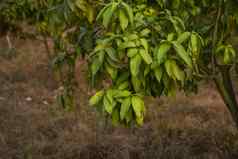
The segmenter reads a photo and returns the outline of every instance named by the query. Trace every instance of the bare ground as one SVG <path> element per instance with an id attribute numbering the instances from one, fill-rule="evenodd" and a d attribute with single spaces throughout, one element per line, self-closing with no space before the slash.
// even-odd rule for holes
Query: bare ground
<path id="1" fill-rule="evenodd" d="M 141 128 L 135 127 L 130 128 L 118 127 L 112 127 L 110 124 L 106 125 L 95 111 L 94 109 L 88 106 L 88 95 L 89 89 L 85 77 L 84 62 L 80 61 L 77 67 L 77 79 L 79 82 L 77 97 L 78 106 L 76 111 L 68 113 L 63 111 L 56 103 L 55 99 L 58 87 L 49 69 L 47 60 L 44 48 L 40 42 L 29 40 L 16 40 L 13 45 L 18 48 L 16 53 L 13 58 L 6 57 L 4 51 L 0 51 L 0 159 L 119 159 L 225 159 L 238 159 L 238 134 L 222 101 L 212 85 L 205 85 L 200 89 L 200 93 L 196 95 L 186 96 L 180 92 L 176 97 L 155 99 L 148 97 L 146 101 L 148 108 L 145 125 Z M 0 48 L 6 47 L 4 39 L 0 41 Z"/>

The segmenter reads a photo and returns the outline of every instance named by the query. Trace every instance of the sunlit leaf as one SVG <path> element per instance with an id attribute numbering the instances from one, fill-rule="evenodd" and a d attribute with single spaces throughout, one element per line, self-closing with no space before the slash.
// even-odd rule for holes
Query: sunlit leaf
<path id="1" fill-rule="evenodd" d="M 93 105 L 97 105 L 102 99 L 104 95 L 104 91 L 100 91 L 98 92 L 93 96 L 90 98 L 89 103 L 89 104 L 93 106 Z"/>
<path id="2" fill-rule="evenodd" d="M 131 97 L 127 97 L 129 98 L 124 99 L 121 105 L 120 113 L 120 117 L 122 121 L 123 120 L 127 114 L 130 108 L 131 104 Z"/>
<path id="3" fill-rule="evenodd" d="M 135 55 L 132 59 L 131 57 L 130 64 L 130 70 L 133 76 L 137 76 L 137 74 L 138 74 L 140 70 L 140 66 L 142 61 L 142 59 L 140 55 Z"/>
<path id="4" fill-rule="evenodd" d="M 186 64 L 191 68 L 194 67 L 192 65 L 192 61 L 190 57 L 188 52 L 186 51 L 182 45 L 176 42 L 173 42 L 174 49 L 175 49 L 177 53 L 180 57 L 182 59 L 183 59 Z"/>

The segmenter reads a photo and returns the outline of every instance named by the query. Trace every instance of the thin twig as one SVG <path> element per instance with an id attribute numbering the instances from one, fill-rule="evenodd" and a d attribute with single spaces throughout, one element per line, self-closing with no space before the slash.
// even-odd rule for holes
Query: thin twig
<path id="1" fill-rule="evenodd" d="M 13 49 L 13 47 L 12 43 L 8 34 L 7 33 L 6 38 L 8 45 L 9 49 Z"/>
<path id="2" fill-rule="evenodd" d="M 212 74 L 215 75 L 216 73 L 216 60 L 214 54 L 215 56 L 215 52 L 218 39 L 218 35 L 216 34 L 218 34 L 219 24 L 222 12 L 222 0 L 219 0 L 219 6 L 217 15 L 216 19 L 215 26 L 213 34 L 212 50 L 212 57 L 211 55 L 212 59 L 211 57 L 212 65 Z"/>

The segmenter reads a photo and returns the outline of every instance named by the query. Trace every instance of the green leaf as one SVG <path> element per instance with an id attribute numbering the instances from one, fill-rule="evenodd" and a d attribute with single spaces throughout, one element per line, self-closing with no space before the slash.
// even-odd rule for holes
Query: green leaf
<path id="1" fill-rule="evenodd" d="M 175 33 L 169 33 L 167 37 L 168 42 L 169 41 L 173 41 L 175 36 Z"/>
<path id="2" fill-rule="evenodd" d="M 114 92 L 114 90 L 111 90 L 111 89 L 107 91 L 106 94 L 105 96 L 104 94 L 103 100 L 103 104 L 105 109 L 107 113 L 112 114 L 112 112 L 117 103 L 116 102 L 113 98 Z"/>
<path id="3" fill-rule="evenodd" d="M 199 48 L 198 43 L 198 36 L 197 38 L 196 34 L 192 34 L 191 37 L 191 48 L 193 53 L 197 53 L 198 51 L 198 46 Z"/>
<path id="4" fill-rule="evenodd" d="M 130 76 L 129 72 L 126 71 L 121 74 L 119 74 L 119 77 L 116 82 L 116 85 L 118 85 L 127 80 L 128 80 L 129 76 Z"/>
<path id="5" fill-rule="evenodd" d="M 149 52 L 149 47 L 148 43 L 146 39 L 142 38 L 141 40 L 140 38 L 140 42 L 142 46 L 143 46 L 147 53 Z"/>
<path id="6" fill-rule="evenodd" d="M 144 102 L 140 97 L 136 96 L 132 96 L 131 101 L 133 109 L 137 118 L 139 118 L 143 117 L 143 113 L 145 109 L 144 106 Z"/>
<path id="7" fill-rule="evenodd" d="M 173 66 L 172 68 L 173 64 L 171 64 L 175 61 L 171 60 L 166 60 L 165 64 L 165 68 L 167 73 L 169 76 L 170 77 L 174 79 L 175 79 L 175 77 L 173 73 Z"/>
<path id="8" fill-rule="evenodd" d="M 129 19 L 130 22 L 133 26 L 134 21 L 133 23 L 134 20 L 133 11 L 131 7 L 127 4 L 124 2 L 120 3 L 123 5 L 127 12 Z"/>
<path id="9" fill-rule="evenodd" d="M 152 58 L 149 53 L 145 50 L 144 49 L 140 49 L 139 52 L 142 58 L 145 62 L 147 64 L 151 64 L 152 62 Z"/>
<path id="10" fill-rule="evenodd" d="M 141 37 L 142 36 L 143 37 L 148 36 L 151 32 L 151 30 L 147 28 L 146 28 L 144 29 L 140 32 Z"/>
<path id="11" fill-rule="evenodd" d="M 181 44 L 182 43 L 186 41 L 186 39 L 187 41 L 191 34 L 190 32 L 185 32 L 183 33 L 178 37 L 177 42 Z"/>
<path id="12" fill-rule="evenodd" d="M 103 24 L 105 28 L 108 28 L 108 26 L 110 22 L 114 12 L 116 10 L 118 3 L 112 3 L 112 5 L 108 7 L 105 11 L 103 15 Z"/>
<path id="13" fill-rule="evenodd" d="M 122 83 L 118 86 L 119 91 L 120 90 L 124 90 L 128 88 L 129 87 L 129 83 L 130 82 L 126 81 Z"/>
<path id="14" fill-rule="evenodd" d="M 108 53 L 107 54 L 110 58 L 112 60 L 116 62 L 120 62 L 117 57 L 116 50 L 113 48 L 107 48 L 104 50 Z"/>
<path id="15" fill-rule="evenodd" d="M 114 99 L 113 101 L 114 93 L 115 90 L 111 89 L 109 89 L 108 91 L 107 89 L 106 96 L 111 104 L 112 102 L 113 104 Z"/>
<path id="16" fill-rule="evenodd" d="M 117 76 L 118 70 L 114 67 L 110 65 L 106 62 L 105 65 L 104 64 L 106 70 L 113 80 L 117 78 Z"/>
<path id="17" fill-rule="evenodd" d="M 154 69 L 155 76 L 158 82 L 162 82 L 161 81 L 163 75 L 163 71 L 162 67 L 158 67 Z"/>
<path id="18" fill-rule="evenodd" d="M 119 63 L 119 61 L 117 62 L 112 60 L 112 59 L 108 57 L 107 56 L 106 61 L 108 64 L 116 69 L 119 69 L 123 67 L 123 64 Z"/>
<path id="19" fill-rule="evenodd" d="M 134 75 L 131 79 L 132 84 L 135 91 L 135 92 L 139 92 L 141 89 L 141 87 L 142 81 L 140 80 L 135 76 Z"/>
<path id="20" fill-rule="evenodd" d="M 143 124 L 143 120 L 144 120 L 143 116 L 141 117 L 136 117 L 136 121 L 138 125 L 142 126 Z"/>
<path id="21" fill-rule="evenodd" d="M 142 60 L 141 56 L 137 54 L 138 55 L 135 55 L 132 59 L 131 57 L 130 64 L 130 70 L 133 76 L 137 76 L 140 70 L 140 67 Z"/>
<path id="22" fill-rule="evenodd" d="M 227 64 L 231 63 L 232 59 L 231 58 L 230 53 L 228 49 L 229 48 L 226 48 L 224 54 L 224 63 Z"/>
<path id="23" fill-rule="evenodd" d="M 98 58 L 94 59 L 92 64 L 91 65 L 91 71 L 93 76 L 95 76 L 97 72 L 98 72 L 101 67 L 102 64 Z"/>
<path id="24" fill-rule="evenodd" d="M 125 10 L 120 9 L 122 10 L 119 10 L 119 15 L 120 25 L 123 31 L 124 30 L 127 28 L 129 22 L 127 16 L 124 11 Z"/>
<path id="25" fill-rule="evenodd" d="M 121 49 L 132 48 L 137 47 L 135 43 L 136 42 L 128 41 L 130 42 L 125 42 L 120 45 L 119 48 Z"/>
<path id="26" fill-rule="evenodd" d="M 130 48 L 129 50 L 128 48 L 127 55 L 130 59 L 131 58 L 135 56 L 138 52 L 138 49 L 136 48 Z"/>
<path id="27" fill-rule="evenodd" d="M 119 124 L 120 116 L 119 110 L 118 109 L 114 109 L 112 113 L 112 124 L 116 126 L 117 125 Z"/>
<path id="28" fill-rule="evenodd" d="M 125 117 L 127 125 L 133 118 L 133 109 L 131 108 L 130 107 Z"/>
<path id="29" fill-rule="evenodd" d="M 233 49 L 232 45 L 228 45 L 228 49 L 232 56 L 232 58 L 235 58 L 236 56 L 236 52 L 234 48 Z"/>
<path id="30" fill-rule="evenodd" d="M 101 18 L 102 18 L 102 16 L 107 9 L 113 4 L 111 3 L 110 3 L 107 5 L 102 9 L 100 11 L 96 18 L 96 22 L 97 21 Z"/>
<path id="31" fill-rule="evenodd" d="M 183 82 L 185 78 L 185 74 L 184 73 L 178 66 L 174 60 L 171 64 L 172 64 L 173 73 L 177 80 L 181 81 L 182 82 Z"/>
<path id="32" fill-rule="evenodd" d="M 145 65 L 144 73 L 144 77 L 146 77 L 150 72 L 151 68 L 148 64 L 146 67 Z"/>
<path id="33" fill-rule="evenodd" d="M 131 97 L 127 97 L 129 98 L 125 98 L 122 103 L 121 106 L 120 112 L 120 116 L 121 120 L 123 120 L 127 114 L 130 108 L 131 104 Z"/>
<path id="34" fill-rule="evenodd" d="M 113 93 L 115 93 L 114 98 L 123 98 L 127 97 L 131 95 L 131 92 L 126 90 L 118 90 Z"/>
<path id="35" fill-rule="evenodd" d="M 113 102 L 110 102 L 108 98 L 106 97 L 108 96 L 104 96 L 103 100 L 103 104 L 105 109 L 107 113 L 112 114 L 113 108 L 114 107 L 112 103 Z"/>
<path id="36" fill-rule="evenodd" d="M 183 59 L 186 64 L 191 68 L 194 67 L 192 65 L 192 61 L 190 57 L 188 52 L 186 52 L 186 51 L 182 45 L 176 42 L 173 42 L 174 49 L 175 49 L 177 53 L 180 57 L 182 59 Z"/>
<path id="37" fill-rule="evenodd" d="M 82 53 L 82 51 L 80 47 L 76 47 L 75 50 L 76 56 L 79 57 Z"/>
<path id="38" fill-rule="evenodd" d="M 94 8 L 92 6 L 88 5 L 87 4 L 87 9 L 86 13 L 88 13 L 86 15 L 89 22 L 91 25 L 93 23 L 94 19 L 95 16 L 93 15 L 95 15 L 94 10 Z"/>
<path id="39" fill-rule="evenodd" d="M 161 64 L 165 61 L 167 53 L 170 49 L 171 47 L 171 43 L 167 42 L 162 43 L 156 50 L 156 52 L 158 63 L 159 66 Z"/>
<path id="40" fill-rule="evenodd" d="M 170 16 L 170 21 L 171 21 L 175 29 L 179 34 L 183 32 L 185 29 L 185 25 L 182 19 L 176 16 L 172 16 L 171 18 Z"/>
<path id="41" fill-rule="evenodd" d="M 217 54 L 222 52 L 220 51 L 224 51 L 226 47 L 225 45 L 219 45 L 216 49 L 215 53 Z"/>
<path id="42" fill-rule="evenodd" d="M 105 44 L 104 44 L 98 43 L 100 44 L 96 44 L 98 45 L 94 48 L 93 53 L 97 53 L 99 51 L 103 51 L 105 48 L 106 47 Z"/>
<path id="43" fill-rule="evenodd" d="M 104 91 L 103 90 L 98 92 L 96 94 L 90 98 L 89 103 L 91 106 L 96 105 L 101 101 L 104 95 Z"/>
<path id="44" fill-rule="evenodd" d="M 99 51 L 97 54 L 99 60 L 101 64 L 101 66 L 104 62 L 105 52 L 103 51 Z"/>
<path id="45" fill-rule="evenodd" d="M 140 37 L 136 34 L 130 34 L 124 38 L 127 39 L 129 41 L 133 41 L 138 39 Z"/>

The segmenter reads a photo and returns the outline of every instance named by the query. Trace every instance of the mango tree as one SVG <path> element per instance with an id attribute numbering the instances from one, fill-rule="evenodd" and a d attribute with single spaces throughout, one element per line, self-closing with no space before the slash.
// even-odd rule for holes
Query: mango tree
<path id="1" fill-rule="evenodd" d="M 230 76 L 235 72 L 231 72 L 237 63 L 237 55 L 236 50 L 233 46 L 232 39 L 238 28 L 238 0 L 203 0 L 199 1 L 191 0 L 137 0 L 133 1 L 129 0 L 112 0 L 105 3 L 96 18 L 97 22 L 101 25 L 100 30 L 100 35 L 96 42 L 96 46 L 89 56 L 91 78 L 94 82 L 98 79 L 110 79 L 110 86 L 99 91 L 90 99 L 90 104 L 95 106 L 100 110 L 107 113 L 111 117 L 113 122 L 127 124 L 133 123 L 142 124 L 146 108 L 143 99 L 144 96 L 159 96 L 163 95 L 168 96 L 175 95 L 177 90 L 192 91 L 196 91 L 200 80 L 209 79 L 215 83 L 217 88 L 232 116 L 237 127 L 238 125 L 238 107 Z"/>
<path id="2" fill-rule="evenodd" d="M 77 58 L 83 53 L 83 57 L 88 60 L 89 66 L 90 78 L 94 86 L 103 80 L 107 80 L 108 86 L 97 92 L 90 100 L 90 104 L 109 115 L 115 123 L 128 124 L 132 123 L 143 124 L 144 115 L 146 110 L 143 99 L 144 96 L 168 96 L 175 95 L 177 90 L 183 90 L 187 92 L 196 91 L 200 81 L 208 78 L 215 83 L 237 126 L 238 126 L 238 106 L 236 101 L 231 79 L 232 75 L 237 64 L 237 54 L 232 40 L 236 33 L 238 25 L 238 0 L 203 0 L 199 1 L 193 0 L 74 0 L 4 0 L 0 5 L 0 18 L 10 23 L 21 22 L 26 22 L 35 27 L 40 35 L 45 38 L 51 38 L 54 43 L 53 55 L 49 53 L 50 61 L 61 70 L 67 73 L 62 76 L 64 88 L 64 92 L 60 98 L 62 105 L 74 105 L 73 99 L 74 87 L 74 69 Z"/>

